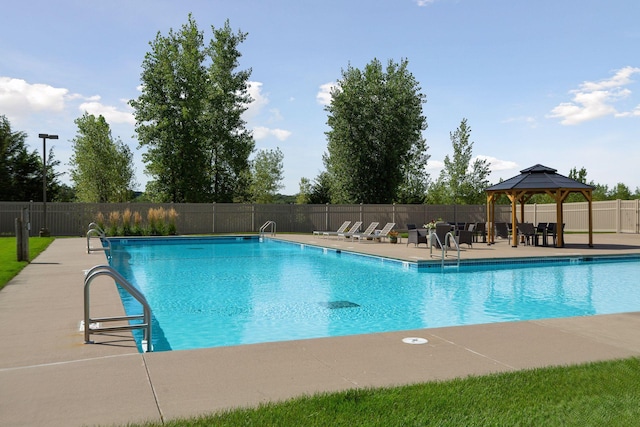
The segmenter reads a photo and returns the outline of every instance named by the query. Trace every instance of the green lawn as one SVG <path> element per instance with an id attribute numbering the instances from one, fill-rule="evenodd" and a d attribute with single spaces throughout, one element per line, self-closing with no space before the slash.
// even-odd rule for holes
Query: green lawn
<path id="1" fill-rule="evenodd" d="M 15 237 L 0 237 L 0 290 L 27 265 L 27 262 L 17 262 L 17 245 Z M 31 237 L 29 240 L 29 257 L 31 261 L 49 246 L 54 239 L 53 237 L 44 238 L 38 237 Z"/>
<path id="2" fill-rule="evenodd" d="M 391 426 L 632 426 L 640 425 L 640 358 L 631 358 L 569 367 L 559 367 L 539 369 L 384 389 L 364 389 L 299 398 L 281 403 L 266 404 L 257 408 L 235 410 L 198 418 L 174 420 L 162 424 L 152 423 L 143 426 Z"/>

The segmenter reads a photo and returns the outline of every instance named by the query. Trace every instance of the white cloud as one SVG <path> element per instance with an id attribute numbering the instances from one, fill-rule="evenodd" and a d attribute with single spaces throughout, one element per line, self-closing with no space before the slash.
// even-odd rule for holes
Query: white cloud
<path id="1" fill-rule="evenodd" d="M 429 5 L 435 2 L 437 0 L 415 0 L 416 4 L 420 7 L 424 7 Z"/>
<path id="2" fill-rule="evenodd" d="M 134 116 L 131 112 L 118 110 L 117 107 L 105 105 L 99 102 L 100 97 L 92 97 L 94 100 L 80 104 L 79 109 L 95 116 L 99 116 L 102 115 L 108 123 L 122 123 L 135 124 L 135 120 Z"/>
<path id="3" fill-rule="evenodd" d="M 536 119 L 535 117 L 527 116 L 520 116 L 518 117 L 513 117 L 506 119 L 501 122 L 506 123 L 524 123 L 530 127 L 531 128 L 536 128 L 538 124 Z"/>
<path id="4" fill-rule="evenodd" d="M 244 114 L 245 120 L 250 121 L 259 115 L 262 111 L 265 106 L 269 104 L 269 100 L 267 96 L 262 93 L 262 87 L 263 83 L 259 82 L 249 81 L 248 84 L 248 92 L 253 100 L 247 107 L 248 107 Z"/>
<path id="5" fill-rule="evenodd" d="M 65 99 L 69 93 L 68 89 L 62 88 L 57 88 L 44 84 L 30 84 L 24 80 L 7 77 L 0 77 L 0 110 L 8 116 L 22 116 L 34 112 L 46 111 L 55 112 L 59 112 L 63 110 L 65 105 Z"/>
<path id="6" fill-rule="evenodd" d="M 264 122 L 273 123 L 284 119 L 279 109 L 275 108 L 269 109 L 267 118 L 262 114 L 264 109 L 270 102 L 267 95 L 262 92 L 263 83 L 250 81 L 248 87 L 248 92 L 253 100 L 249 105 L 243 116 L 249 126 L 253 128 L 253 135 L 255 140 L 261 140 L 270 137 L 274 137 L 280 141 L 284 141 L 290 137 L 292 132 L 282 129 L 265 127 L 257 124 L 261 116 Z"/>
<path id="7" fill-rule="evenodd" d="M 270 136 L 273 136 L 279 140 L 284 141 L 289 138 L 292 134 L 292 132 L 286 130 L 280 129 L 273 129 L 262 126 L 257 126 L 253 128 L 253 135 L 255 140 L 261 140 L 266 138 Z"/>
<path id="8" fill-rule="evenodd" d="M 330 82 L 321 85 L 319 91 L 316 96 L 317 102 L 322 105 L 329 105 L 331 102 L 331 92 L 337 84 L 334 82 Z"/>
<path id="9" fill-rule="evenodd" d="M 572 102 L 564 102 L 555 107 L 547 117 L 562 119 L 560 124 L 573 125 L 607 116 L 624 117 L 637 115 L 637 110 L 626 112 L 618 112 L 613 104 L 631 95 L 631 91 L 623 87 L 633 83 L 632 76 L 640 72 L 640 68 L 628 66 L 618 70 L 612 78 L 596 82 L 583 82 L 578 89 L 570 91 L 574 96 Z"/>
<path id="10" fill-rule="evenodd" d="M 486 160 L 490 165 L 489 167 L 491 171 L 502 171 L 515 170 L 518 168 L 518 164 L 516 162 L 505 160 L 498 159 L 491 156 L 479 155 L 475 157 L 480 160 Z"/>

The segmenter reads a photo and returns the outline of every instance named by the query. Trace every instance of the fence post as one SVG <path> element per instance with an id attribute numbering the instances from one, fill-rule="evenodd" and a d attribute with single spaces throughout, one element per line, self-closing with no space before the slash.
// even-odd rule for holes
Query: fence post
<path id="1" fill-rule="evenodd" d="M 396 208 L 396 204 L 394 201 L 392 208 L 392 222 L 395 223 L 395 216 Z"/>
<path id="2" fill-rule="evenodd" d="M 25 261 L 29 262 L 29 230 L 30 226 L 29 217 L 29 208 L 22 208 L 21 213 L 21 217 L 15 219 L 15 226 L 17 257 L 17 261 Z"/>
<path id="3" fill-rule="evenodd" d="M 621 204 L 621 200 L 617 198 L 616 203 L 616 233 L 620 234 L 621 230 L 622 214 Z"/>
<path id="4" fill-rule="evenodd" d="M 325 228 L 323 229 L 328 230 L 329 230 L 329 203 L 326 203 L 325 206 Z"/>
<path id="5" fill-rule="evenodd" d="M 636 234 L 640 233 L 640 199 L 636 199 L 635 204 L 636 204 L 635 213 L 636 211 L 635 222 L 635 230 Z"/>
<path id="6" fill-rule="evenodd" d="M 216 230 L 215 224 L 216 208 L 216 204 L 217 203 L 213 202 L 212 207 L 212 233 L 215 233 L 215 228 Z"/>

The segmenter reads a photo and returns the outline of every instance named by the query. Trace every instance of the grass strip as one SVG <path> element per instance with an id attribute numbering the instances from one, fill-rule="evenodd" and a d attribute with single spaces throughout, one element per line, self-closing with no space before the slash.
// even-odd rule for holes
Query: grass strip
<path id="1" fill-rule="evenodd" d="M 606 425 L 636 426 L 640 417 L 640 358 L 632 358 L 623 360 L 600 362 L 574 366 L 545 368 L 382 389 L 357 389 L 336 393 L 330 393 L 298 398 L 279 403 L 267 403 L 255 408 L 236 409 L 196 418 L 173 420 L 163 424 L 151 423 L 142 426 L 396 426 L 598 426 Z"/>
<path id="2" fill-rule="evenodd" d="M 0 237 L 0 290 L 29 263 L 25 261 L 17 262 L 17 243 L 15 237 Z M 53 242 L 54 237 L 29 237 L 29 259 L 32 260 L 38 256 L 42 252 Z"/>

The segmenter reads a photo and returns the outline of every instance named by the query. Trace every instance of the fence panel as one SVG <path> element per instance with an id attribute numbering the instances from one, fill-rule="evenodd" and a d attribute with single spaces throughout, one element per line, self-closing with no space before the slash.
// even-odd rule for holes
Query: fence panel
<path id="1" fill-rule="evenodd" d="M 61 236 L 85 236 L 89 223 L 96 221 L 101 213 L 107 226 L 111 212 L 116 212 L 121 215 L 126 209 L 139 214 L 146 224 L 149 210 L 162 207 L 166 212 L 173 208 L 177 212 L 176 225 L 179 234 L 194 234 L 256 232 L 267 220 L 276 221 L 278 232 L 311 232 L 315 230 L 335 230 L 346 220 L 363 222 L 365 227 L 374 220 L 382 225 L 388 222 L 395 222 L 397 230 L 405 230 L 408 223 L 419 226 L 435 219 L 451 222 L 480 222 L 486 220 L 486 205 L 398 205 L 394 204 L 374 205 L 359 204 L 355 205 L 276 205 L 217 203 L 209 204 L 99 203 L 47 203 L 47 225 L 52 235 Z M 640 233 L 640 200 L 624 201 L 605 201 L 593 203 L 593 230 L 599 232 Z M 13 236 L 15 219 L 20 217 L 22 208 L 30 208 L 31 236 L 36 236 L 44 224 L 42 202 L 0 202 L 0 235 Z M 588 202 L 563 204 L 565 230 L 583 232 L 588 230 Z M 525 222 L 556 222 L 556 204 L 539 205 L 525 205 Z M 511 222 L 511 205 L 495 205 L 495 222 Z"/>

